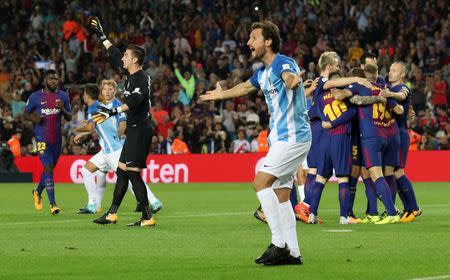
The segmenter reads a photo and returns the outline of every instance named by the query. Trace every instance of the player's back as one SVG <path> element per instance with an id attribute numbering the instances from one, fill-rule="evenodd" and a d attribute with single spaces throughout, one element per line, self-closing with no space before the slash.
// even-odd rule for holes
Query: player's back
<path id="1" fill-rule="evenodd" d="M 303 85 L 293 90 L 286 88 L 281 74 L 286 71 L 298 75 L 300 70 L 295 61 L 287 56 L 277 54 L 269 67 L 262 67 L 258 69 L 250 80 L 253 85 L 263 91 L 270 114 L 270 131 L 269 140 L 271 144 L 277 141 L 296 142 L 303 142 L 312 140 L 306 107 L 306 100 Z"/>
<path id="2" fill-rule="evenodd" d="M 359 124 L 361 136 L 364 138 L 371 137 L 388 137 L 398 132 L 398 128 L 391 110 L 384 103 L 376 103 L 368 105 L 363 105 L 358 107 Z M 372 83 L 372 87 L 370 89 L 358 84 L 352 84 L 347 88 L 354 93 L 363 96 L 379 96 L 384 86 L 376 83 Z"/>
<path id="3" fill-rule="evenodd" d="M 333 124 L 336 123 L 336 125 L 332 128 L 323 130 L 324 135 L 339 135 L 350 134 L 351 130 L 351 120 L 355 114 L 355 110 L 351 103 L 347 99 L 343 100 L 336 100 L 333 96 L 329 90 L 325 91 L 322 91 L 317 98 L 318 108 L 322 121 L 329 122 Z"/>

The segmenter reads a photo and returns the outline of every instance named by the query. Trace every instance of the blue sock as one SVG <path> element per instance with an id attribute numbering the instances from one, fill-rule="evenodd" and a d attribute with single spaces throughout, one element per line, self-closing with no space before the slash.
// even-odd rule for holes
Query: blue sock
<path id="1" fill-rule="evenodd" d="M 385 179 L 389 187 L 391 193 L 391 197 L 392 201 L 394 204 L 395 205 L 397 190 L 397 183 L 395 179 L 394 175 L 388 175 L 390 176 L 385 176 Z"/>
<path id="2" fill-rule="evenodd" d="M 50 204 L 54 204 L 55 202 L 54 185 L 53 172 L 49 173 L 51 174 L 44 174 L 44 178 L 45 184 L 46 189 Z"/>
<path id="3" fill-rule="evenodd" d="M 363 180 L 365 187 L 365 193 L 367 198 L 368 206 L 367 204 L 366 214 L 371 215 L 376 215 L 378 214 L 377 207 L 377 197 L 374 185 L 370 178 L 366 178 L 368 179 L 363 179 Z"/>
<path id="4" fill-rule="evenodd" d="M 311 190 L 311 196 L 310 213 L 317 215 L 318 207 L 320 202 L 321 196 L 324 186 L 325 185 L 319 182 L 315 182 Z"/>
<path id="5" fill-rule="evenodd" d="M 42 172 L 41 175 L 39 183 L 37 187 L 37 189 L 36 189 L 40 196 L 43 191 L 45 187 L 45 183 L 44 172 Z"/>
<path id="6" fill-rule="evenodd" d="M 348 182 L 341 182 L 343 183 L 339 183 L 339 194 L 340 212 L 340 216 L 343 217 L 347 217 L 348 215 L 348 207 L 349 195 L 350 191 L 349 184 Z"/>
<path id="7" fill-rule="evenodd" d="M 388 185 L 384 177 L 380 177 L 374 182 L 376 190 L 382 201 L 386 209 L 387 213 L 389 216 L 393 216 L 397 214 L 397 212 L 393 203 L 391 193 Z"/>
<path id="8" fill-rule="evenodd" d="M 315 182 L 316 175 L 307 173 L 307 176 L 305 184 L 305 200 L 304 198 L 303 202 L 309 205 L 311 204 L 312 188 Z"/>
<path id="9" fill-rule="evenodd" d="M 292 189 L 290 193 L 290 200 L 293 210 L 298 203 L 298 200 L 297 187 L 295 183 L 295 180 L 293 183 Z"/>
<path id="10" fill-rule="evenodd" d="M 398 188 L 398 194 L 402 202 L 404 211 L 409 211 L 411 210 L 409 204 L 408 199 L 407 201 L 406 193 L 400 188 Z"/>
<path id="11" fill-rule="evenodd" d="M 353 206 L 354 204 L 357 187 L 358 178 L 357 178 L 350 176 L 349 179 L 349 193 L 347 205 L 348 207 L 348 215 L 354 215 L 353 210 Z"/>
<path id="12" fill-rule="evenodd" d="M 406 175 L 404 175 L 398 179 L 397 180 L 398 185 L 401 190 L 402 193 L 404 193 L 406 198 L 409 205 L 409 210 L 418 210 L 419 208 L 418 204 L 417 203 L 416 198 L 413 187 L 410 181 Z"/>

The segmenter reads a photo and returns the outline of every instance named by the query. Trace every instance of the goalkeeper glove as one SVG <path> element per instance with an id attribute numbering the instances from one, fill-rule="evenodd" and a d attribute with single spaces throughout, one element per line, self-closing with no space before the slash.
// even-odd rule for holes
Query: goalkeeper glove
<path id="1" fill-rule="evenodd" d="M 100 110 L 95 112 L 94 111 L 92 119 L 96 124 L 100 124 L 104 122 L 105 120 L 122 112 L 121 107 L 117 107 L 113 108 L 110 109 L 100 105 L 99 105 L 96 107 Z"/>
<path id="2" fill-rule="evenodd" d="M 107 40 L 106 35 L 105 35 L 99 19 L 97 18 L 99 17 L 94 17 L 90 20 L 89 25 L 89 27 L 91 31 L 95 33 L 101 41 L 102 42 L 106 41 Z"/>

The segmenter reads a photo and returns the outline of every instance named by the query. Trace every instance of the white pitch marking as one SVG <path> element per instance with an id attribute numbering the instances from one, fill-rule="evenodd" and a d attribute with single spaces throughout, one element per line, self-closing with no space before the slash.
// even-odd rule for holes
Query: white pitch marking
<path id="1" fill-rule="evenodd" d="M 337 233 L 345 233 L 352 232 L 352 230 L 350 229 L 334 229 L 330 230 L 323 230 L 324 232 Z"/>
<path id="2" fill-rule="evenodd" d="M 422 278 L 414 278 L 410 280 L 430 280 L 445 279 L 450 279 L 450 275 L 442 275 L 438 276 L 434 276 Z"/>

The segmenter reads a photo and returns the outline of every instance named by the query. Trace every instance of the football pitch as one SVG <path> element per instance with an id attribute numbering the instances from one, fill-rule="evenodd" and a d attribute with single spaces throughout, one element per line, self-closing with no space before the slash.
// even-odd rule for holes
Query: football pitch
<path id="1" fill-rule="evenodd" d="M 324 190 L 318 215 L 325 221 L 320 225 L 297 224 L 300 245 L 305 264 L 298 266 L 265 267 L 254 264 L 254 258 L 263 252 L 270 242 L 268 227 L 255 219 L 252 214 L 258 203 L 250 184 L 186 184 L 156 185 L 151 187 L 164 204 L 164 209 L 155 215 L 157 226 L 152 228 L 128 228 L 125 224 L 138 220 L 140 215 L 132 212 L 135 206 L 135 200 L 128 192 L 119 212 L 119 224 L 102 226 L 91 222 L 100 215 L 77 215 L 76 210 L 87 203 L 83 185 L 67 184 L 56 184 L 56 199 L 62 211 L 57 217 L 50 214 L 47 197 L 44 192 L 44 212 L 34 211 L 31 192 L 34 184 L 0 184 L 0 279 L 234 279 L 450 279 L 450 183 L 415 183 L 415 191 L 424 214 L 409 224 L 381 225 L 338 225 L 339 209 L 336 184 L 330 184 Z M 362 216 L 366 203 L 363 184 L 359 182 L 355 208 L 357 216 Z M 112 197 L 113 186 L 109 184 L 102 208 L 108 207 Z"/>

